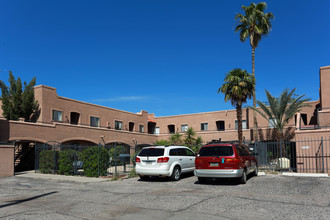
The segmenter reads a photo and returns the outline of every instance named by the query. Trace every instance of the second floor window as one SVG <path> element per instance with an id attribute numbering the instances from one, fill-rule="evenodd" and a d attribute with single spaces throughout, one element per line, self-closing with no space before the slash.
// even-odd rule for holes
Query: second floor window
<path id="1" fill-rule="evenodd" d="M 122 130 L 122 122 L 120 121 L 115 121 L 115 129 L 118 130 Z"/>
<path id="2" fill-rule="evenodd" d="M 276 119 L 270 118 L 269 121 L 269 128 L 274 128 L 277 121 Z"/>
<path id="3" fill-rule="evenodd" d="M 52 113 L 52 120 L 55 121 L 62 122 L 63 120 L 62 114 L 63 116 L 62 111 L 53 110 Z"/>
<path id="4" fill-rule="evenodd" d="M 91 116 L 90 119 L 90 126 L 93 127 L 100 127 L 100 118 Z"/>
<path id="5" fill-rule="evenodd" d="M 144 125 L 139 125 L 139 132 L 143 133 L 144 131 Z"/>
<path id="6" fill-rule="evenodd" d="M 181 126 L 181 132 L 186 132 L 188 129 L 188 125 L 186 124 L 182 125 Z"/>
<path id="7" fill-rule="evenodd" d="M 247 129 L 247 125 L 246 120 L 242 120 L 242 129 Z M 239 121 L 235 120 L 235 129 L 238 130 L 238 122 Z"/>
<path id="8" fill-rule="evenodd" d="M 201 130 L 203 131 L 207 131 L 208 129 L 208 123 L 201 123 Z"/>

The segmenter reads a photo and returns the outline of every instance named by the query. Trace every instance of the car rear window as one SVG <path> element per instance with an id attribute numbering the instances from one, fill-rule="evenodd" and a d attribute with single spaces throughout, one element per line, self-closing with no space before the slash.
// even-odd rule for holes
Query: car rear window
<path id="1" fill-rule="evenodd" d="M 200 153 L 199 151 L 199 156 L 203 157 L 214 156 L 232 156 L 233 154 L 233 150 L 232 146 L 214 146 L 210 147 L 205 147 L 201 148 Z"/>
<path id="2" fill-rule="evenodd" d="M 148 148 L 146 149 L 142 149 L 142 150 L 139 154 L 138 156 L 163 156 L 164 154 L 164 149 L 160 148 Z"/>

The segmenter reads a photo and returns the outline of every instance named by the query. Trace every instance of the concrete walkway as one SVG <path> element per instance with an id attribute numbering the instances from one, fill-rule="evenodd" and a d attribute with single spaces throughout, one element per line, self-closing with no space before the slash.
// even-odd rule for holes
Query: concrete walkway
<path id="1" fill-rule="evenodd" d="M 35 173 L 34 169 L 30 171 L 27 171 L 15 173 L 15 177 L 19 177 L 32 178 L 39 179 L 56 180 L 60 181 L 77 182 L 83 183 L 98 182 L 102 182 L 109 181 L 112 179 L 110 178 L 92 177 L 74 176 L 59 175 L 51 174 L 47 174 Z"/>

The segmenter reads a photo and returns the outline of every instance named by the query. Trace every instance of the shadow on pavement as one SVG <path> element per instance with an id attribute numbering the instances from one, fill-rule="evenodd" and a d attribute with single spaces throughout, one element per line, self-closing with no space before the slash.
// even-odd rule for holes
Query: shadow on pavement
<path id="1" fill-rule="evenodd" d="M 24 199 L 11 201 L 9 203 L 4 205 L 0 205 L 0 208 L 4 208 L 5 207 L 19 204 L 25 202 L 40 198 L 46 196 L 56 193 L 58 192 L 56 191 L 51 192 L 47 193 L 32 197 Z"/>

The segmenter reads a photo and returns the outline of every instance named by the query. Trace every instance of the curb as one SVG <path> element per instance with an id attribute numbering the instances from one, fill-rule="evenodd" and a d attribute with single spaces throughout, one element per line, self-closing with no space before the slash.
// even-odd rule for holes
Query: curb
<path id="1" fill-rule="evenodd" d="M 288 172 L 284 172 L 280 175 L 285 176 L 300 177 L 329 177 L 328 174 L 314 173 L 294 173 Z"/>

